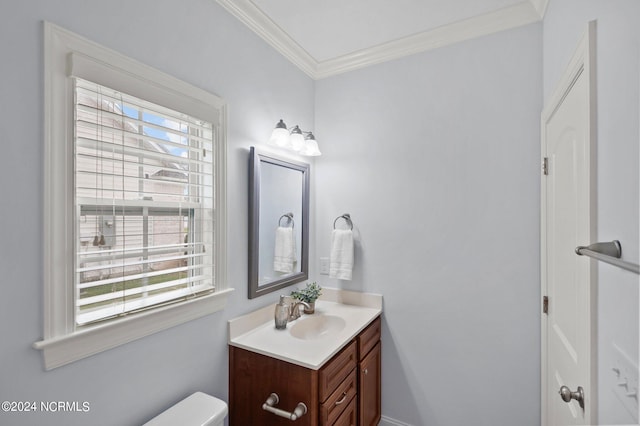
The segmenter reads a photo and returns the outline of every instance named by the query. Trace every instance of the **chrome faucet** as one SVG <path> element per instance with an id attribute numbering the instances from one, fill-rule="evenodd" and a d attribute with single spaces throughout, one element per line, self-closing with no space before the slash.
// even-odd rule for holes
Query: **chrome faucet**
<path id="1" fill-rule="evenodd" d="M 293 321 L 297 319 L 302 315 L 299 311 L 300 304 L 306 307 L 307 309 L 311 309 L 310 305 L 307 303 L 303 301 L 296 301 L 298 302 L 293 302 L 290 304 L 290 308 L 288 321 Z"/>

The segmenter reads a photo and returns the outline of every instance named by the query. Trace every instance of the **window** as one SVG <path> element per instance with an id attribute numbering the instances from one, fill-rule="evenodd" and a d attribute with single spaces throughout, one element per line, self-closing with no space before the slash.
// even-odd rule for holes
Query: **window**
<path id="1" fill-rule="evenodd" d="M 75 159 L 75 205 L 77 233 L 75 240 L 76 267 L 75 282 L 75 320 L 77 325 L 86 325 L 213 290 L 213 186 L 213 133 L 212 124 L 75 77 L 74 121 Z"/>
<path id="2" fill-rule="evenodd" d="M 84 39 L 51 24 L 45 23 L 45 190 L 44 339 L 33 345 L 44 352 L 45 368 L 50 369 L 224 308 L 230 289 L 226 286 L 225 136 L 226 106 L 220 98 Z"/>

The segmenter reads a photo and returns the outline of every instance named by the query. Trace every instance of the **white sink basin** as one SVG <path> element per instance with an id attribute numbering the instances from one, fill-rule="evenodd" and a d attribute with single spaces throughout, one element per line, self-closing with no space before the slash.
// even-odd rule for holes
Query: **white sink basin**
<path id="1" fill-rule="evenodd" d="M 317 300 L 315 308 L 315 313 L 311 315 L 304 315 L 297 320 L 288 323 L 286 330 L 276 329 L 274 325 L 274 306 L 269 304 L 255 311 L 228 321 L 229 345 L 274 358 L 306 368 L 318 370 L 333 356 L 378 316 L 382 313 L 382 295 L 352 292 L 328 288 L 323 288 L 323 300 Z"/>
<path id="2" fill-rule="evenodd" d="M 297 320 L 296 322 L 290 329 L 290 333 L 293 337 L 304 340 L 313 340 L 339 333 L 341 331 L 345 328 L 346 323 L 344 319 L 338 316 L 330 315 L 320 315 L 316 314 Z"/>

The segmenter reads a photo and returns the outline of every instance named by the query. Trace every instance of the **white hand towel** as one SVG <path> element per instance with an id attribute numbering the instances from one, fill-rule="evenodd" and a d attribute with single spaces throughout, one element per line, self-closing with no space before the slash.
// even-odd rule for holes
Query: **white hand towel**
<path id="1" fill-rule="evenodd" d="M 352 273 L 354 257 L 354 247 L 353 232 L 349 230 L 334 229 L 332 233 L 330 255 L 330 263 L 329 274 L 330 278 L 335 278 L 345 280 L 352 280 Z"/>
<path id="2" fill-rule="evenodd" d="M 294 270 L 294 264 L 297 262 L 296 255 L 295 236 L 291 227 L 277 227 L 275 235 L 274 262 L 274 272 L 292 273 Z"/>

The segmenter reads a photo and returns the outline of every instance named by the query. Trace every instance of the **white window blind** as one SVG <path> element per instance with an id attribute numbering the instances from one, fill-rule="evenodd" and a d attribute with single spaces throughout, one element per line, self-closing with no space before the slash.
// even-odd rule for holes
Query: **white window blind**
<path id="1" fill-rule="evenodd" d="M 215 289 L 214 240 L 214 130 L 212 124 L 178 112 L 79 78 L 75 78 L 75 129 L 75 207 L 76 221 L 75 256 L 75 316 L 77 325 L 84 325 L 211 292 Z"/>

